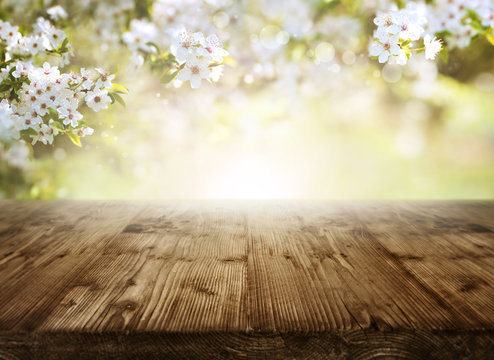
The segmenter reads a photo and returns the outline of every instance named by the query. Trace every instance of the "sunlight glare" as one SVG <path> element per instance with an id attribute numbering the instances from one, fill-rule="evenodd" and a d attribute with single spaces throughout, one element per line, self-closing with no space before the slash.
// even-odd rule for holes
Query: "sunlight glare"
<path id="1" fill-rule="evenodd" d="M 214 180 L 210 184 L 208 191 L 208 198 L 238 199 L 262 199 L 290 197 L 291 194 L 289 181 L 278 168 L 259 155 L 255 156 L 250 155 L 233 159 L 228 165 L 218 169 L 215 176 L 210 177 Z"/>

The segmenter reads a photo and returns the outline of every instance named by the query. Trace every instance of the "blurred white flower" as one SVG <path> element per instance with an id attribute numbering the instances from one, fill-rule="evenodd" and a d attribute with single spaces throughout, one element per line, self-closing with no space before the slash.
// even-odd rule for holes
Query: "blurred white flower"
<path id="1" fill-rule="evenodd" d="M 57 29 L 54 27 L 50 27 L 45 33 L 45 35 L 49 42 L 49 45 L 51 45 L 51 49 L 55 49 L 59 47 L 62 43 L 65 40 L 66 36 L 65 32 L 63 30 Z"/>
<path id="2" fill-rule="evenodd" d="M 50 7 L 47 11 L 48 14 L 52 20 L 57 21 L 61 19 L 67 19 L 67 14 L 63 7 L 59 5 L 55 5 L 57 6 Z"/>
<path id="3" fill-rule="evenodd" d="M 153 23 L 144 20 L 132 19 L 130 26 L 130 31 L 126 32 L 122 35 L 122 39 L 126 44 L 130 50 L 135 51 L 140 50 L 146 52 L 154 52 L 155 48 L 147 44 L 151 42 L 155 43 L 157 41 L 158 31 L 156 27 Z"/>
<path id="4" fill-rule="evenodd" d="M 182 69 L 178 75 L 178 80 L 183 81 L 190 81 L 191 87 L 195 89 L 200 87 L 202 79 L 211 79 L 211 71 L 208 67 L 209 65 L 209 58 L 198 58 L 195 56 L 189 56 L 186 61 L 186 65 L 184 69 Z"/>
<path id="5" fill-rule="evenodd" d="M 184 29 L 184 30 L 179 31 L 174 39 L 170 49 L 172 53 L 179 62 L 185 62 L 188 58 L 197 48 L 204 40 L 204 36 L 201 32 L 193 33 L 188 31 Z"/>
<path id="6" fill-rule="evenodd" d="M 69 125 L 69 124 L 73 127 L 77 127 L 80 120 L 82 120 L 83 116 L 83 115 L 76 110 L 69 108 L 68 108 L 63 107 L 58 109 L 58 112 L 61 119 L 63 119 L 63 124 L 65 125 Z"/>
<path id="7" fill-rule="evenodd" d="M 401 49 L 399 45 L 397 35 L 388 36 L 388 40 L 381 37 L 382 41 L 374 41 L 371 45 L 369 49 L 369 54 L 372 56 L 377 56 L 380 63 L 384 63 L 388 61 L 388 60 L 391 55 L 396 56 L 400 55 Z"/>
<path id="8" fill-rule="evenodd" d="M 221 76 L 223 75 L 224 65 L 219 65 L 217 66 L 212 66 L 214 67 L 210 68 L 211 72 L 211 81 L 214 82 L 218 82 Z"/>
<path id="9" fill-rule="evenodd" d="M 91 71 L 84 68 L 81 68 L 82 86 L 82 87 L 84 90 L 88 90 L 93 87 L 93 83 L 92 79 L 93 75 Z"/>
<path id="10" fill-rule="evenodd" d="M 129 69 L 129 71 L 131 74 L 135 72 L 141 68 L 144 63 L 144 57 L 138 53 L 137 52 L 133 52 L 130 58 Z"/>
<path id="11" fill-rule="evenodd" d="M 399 12 L 396 17 L 395 23 L 399 29 L 399 37 L 402 39 L 408 39 L 412 41 L 419 40 L 424 31 L 423 28 L 417 20 L 415 14 L 412 12 Z"/>
<path id="12" fill-rule="evenodd" d="M 90 127 L 82 127 L 84 128 L 75 129 L 71 132 L 81 137 L 85 137 L 86 136 L 91 135 L 94 133 L 94 129 Z"/>
<path id="13" fill-rule="evenodd" d="M 424 38 L 425 54 L 425 58 L 428 60 L 434 60 L 436 56 L 439 52 L 441 50 L 442 46 L 441 42 L 434 37 L 433 39 L 428 33 Z"/>
<path id="14" fill-rule="evenodd" d="M 18 62 L 15 67 L 15 69 L 12 73 L 12 76 L 16 78 L 27 76 L 28 72 L 28 68 L 29 66 L 32 67 L 32 65 L 22 62 Z"/>
<path id="15" fill-rule="evenodd" d="M 100 68 L 95 68 L 96 72 L 99 73 L 100 77 L 98 79 L 95 84 L 95 89 L 110 89 L 112 86 L 112 81 L 115 77 L 115 75 L 108 72 Z"/>
<path id="16" fill-rule="evenodd" d="M 38 36 L 29 36 L 31 37 L 26 37 L 25 44 L 27 50 L 30 54 L 34 55 L 38 54 L 38 52 L 45 50 L 42 37 Z"/>
<path id="17" fill-rule="evenodd" d="M 15 143 L 8 149 L 3 153 L 2 158 L 7 161 L 7 163 L 11 166 L 23 169 L 26 167 L 27 162 L 30 152 L 28 147 L 25 142 L 22 140 Z"/>
<path id="18" fill-rule="evenodd" d="M 214 61 L 219 63 L 223 62 L 223 57 L 230 55 L 227 51 L 223 49 L 220 42 L 218 38 L 214 33 L 206 38 L 204 43 L 198 49 L 198 54 L 205 57 L 209 56 Z"/>
<path id="19" fill-rule="evenodd" d="M 43 123 L 38 125 L 34 128 L 37 132 L 37 135 L 32 135 L 32 145 L 36 144 L 39 141 L 46 145 L 47 144 L 52 144 L 53 142 L 54 136 L 57 135 L 58 131 L 51 126 Z"/>

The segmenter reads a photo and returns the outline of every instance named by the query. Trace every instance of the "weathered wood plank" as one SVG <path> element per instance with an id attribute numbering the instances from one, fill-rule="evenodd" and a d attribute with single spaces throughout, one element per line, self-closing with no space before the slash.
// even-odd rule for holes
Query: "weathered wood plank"
<path id="1" fill-rule="evenodd" d="M 9 202 L 0 202 L 0 358 L 26 358 L 53 359 L 70 357 L 141 358 L 372 358 L 378 355 L 411 358 L 488 358 L 494 349 L 494 202 L 337 203 L 317 202 L 180 202 L 154 203 L 98 202 Z"/>
<path id="2" fill-rule="evenodd" d="M 413 360 L 436 359 L 491 359 L 494 351 L 494 333 L 490 331 L 453 331 L 433 332 L 417 330 L 386 331 L 370 330 L 365 332 L 359 331 L 350 331 L 343 333 L 322 332 L 310 333 L 245 333 L 227 332 L 184 333 L 148 332 L 125 333 L 120 332 L 86 333 L 81 332 L 45 333 L 0 333 L 0 358 L 12 360 L 25 359 L 54 360 L 71 359 L 87 360 L 100 359 L 265 359 L 305 359 L 309 360 L 344 359 L 408 359 Z"/>

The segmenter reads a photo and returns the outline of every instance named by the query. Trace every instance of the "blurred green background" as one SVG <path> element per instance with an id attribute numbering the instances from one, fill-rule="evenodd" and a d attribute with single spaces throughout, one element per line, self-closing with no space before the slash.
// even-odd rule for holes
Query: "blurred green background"
<path id="1" fill-rule="evenodd" d="M 95 135 L 83 139 L 83 148 L 77 148 L 65 138 L 58 138 L 52 146 L 35 146 L 34 159 L 24 171 L 1 165 L 0 197 L 25 198 L 135 199 L 174 198 L 302 198 L 355 199 L 469 199 L 494 197 L 494 47 L 480 37 L 467 49 L 451 51 L 448 62 L 427 62 L 419 54 L 405 67 L 379 64 L 367 56 L 367 45 L 372 33 L 374 8 L 343 3 L 330 8 L 311 6 L 312 28 L 299 37 L 292 37 L 285 43 L 283 22 L 262 15 L 262 2 L 249 1 L 224 10 L 231 20 L 217 31 L 228 34 L 227 47 L 236 63 L 225 67 L 223 77 L 218 84 L 205 84 L 196 90 L 174 84 L 162 85 L 157 77 L 144 68 L 137 73 L 127 71 L 129 51 L 119 46 L 102 51 L 100 44 L 89 36 L 97 30 L 91 18 L 66 33 L 77 50 L 72 67 L 99 66 L 114 70 L 119 66 L 118 82 L 130 88 L 126 109 L 117 104 L 109 111 L 87 115 L 88 123 L 95 127 Z"/>

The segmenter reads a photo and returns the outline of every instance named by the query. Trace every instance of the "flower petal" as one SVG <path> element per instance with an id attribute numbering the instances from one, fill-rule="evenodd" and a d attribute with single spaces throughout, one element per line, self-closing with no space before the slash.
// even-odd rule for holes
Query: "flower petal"
<path id="1" fill-rule="evenodd" d="M 383 50 L 383 49 L 382 45 L 376 42 L 372 44 L 369 50 L 369 52 L 371 56 L 379 56 Z"/>
<path id="2" fill-rule="evenodd" d="M 400 54 L 401 50 L 400 46 L 396 44 L 392 44 L 390 47 L 390 53 L 395 56 Z"/>
<path id="3" fill-rule="evenodd" d="M 183 68 L 179 73 L 177 77 L 178 80 L 184 81 L 188 81 L 191 77 L 191 70 L 187 68 Z"/>
<path id="4" fill-rule="evenodd" d="M 387 62 L 387 61 L 389 57 L 389 53 L 386 51 L 385 51 L 380 54 L 378 59 L 379 63 L 383 63 Z"/>
<path id="5" fill-rule="evenodd" d="M 190 81 L 191 87 L 195 89 L 200 87 L 201 83 L 202 80 L 200 76 L 196 75 L 190 77 Z"/>

